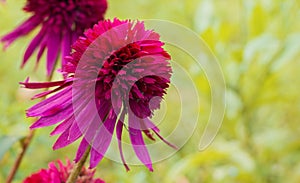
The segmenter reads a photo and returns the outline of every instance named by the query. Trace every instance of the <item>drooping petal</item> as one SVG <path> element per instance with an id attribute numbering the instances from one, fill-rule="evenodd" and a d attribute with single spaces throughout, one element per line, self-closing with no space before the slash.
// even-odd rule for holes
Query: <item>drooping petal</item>
<path id="1" fill-rule="evenodd" d="M 157 131 L 155 132 L 160 132 L 159 128 L 147 117 L 148 118 L 144 118 L 144 119 L 140 121 L 142 122 L 145 129 L 151 129 Z"/>
<path id="2" fill-rule="evenodd" d="M 118 145 L 119 149 L 122 162 L 126 169 L 126 171 L 129 171 L 130 170 L 127 164 L 126 163 L 125 158 L 123 153 L 122 142 L 122 134 L 124 122 L 125 113 L 124 110 L 121 114 L 121 115 L 117 123 L 116 130 L 116 135 L 118 139 Z"/>
<path id="3" fill-rule="evenodd" d="M 48 107 L 50 103 L 54 104 L 58 103 L 61 99 L 66 98 L 70 98 L 68 97 L 72 96 L 72 88 L 70 87 L 68 87 L 52 96 L 46 99 L 41 102 L 38 103 L 31 107 L 32 108 L 27 109 L 28 112 L 34 112 L 40 110 L 44 110 L 44 107 Z"/>
<path id="4" fill-rule="evenodd" d="M 47 104 L 43 106 L 38 110 L 35 110 L 29 109 L 26 114 L 27 114 L 28 117 L 32 117 L 39 116 L 43 117 L 50 116 L 57 113 L 58 112 L 65 109 L 66 108 L 70 105 L 72 104 L 72 98 L 69 96 L 65 96 L 60 98 L 59 102 L 57 101 L 52 101 Z"/>
<path id="5" fill-rule="evenodd" d="M 142 134 L 140 129 L 136 129 L 141 125 L 139 125 L 139 121 L 137 117 L 133 114 L 131 114 L 133 113 L 129 114 L 129 134 L 132 145 L 135 152 L 137 156 L 144 165 L 151 171 L 153 171 L 151 158 L 147 149 L 145 143 L 143 139 Z M 134 128 L 133 128 L 130 126 L 134 126 Z"/>
<path id="6" fill-rule="evenodd" d="M 88 142 L 84 137 L 81 142 L 77 151 L 76 156 L 74 160 L 76 162 L 78 162 L 82 157 L 86 151 L 90 144 Z"/>
<path id="7" fill-rule="evenodd" d="M 72 116 L 70 117 L 65 120 L 54 129 L 50 134 L 51 136 L 55 135 L 60 134 L 68 129 L 74 121 L 74 119 L 75 121 L 74 116 Z"/>
<path id="8" fill-rule="evenodd" d="M 142 121 L 145 126 L 147 126 L 147 129 L 152 129 L 153 132 L 164 142 L 171 147 L 175 149 L 177 149 L 179 148 L 175 145 L 169 142 L 164 138 L 160 135 L 160 131 L 158 127 L 148 118 L 144 118 Z"/>
<path id="9" fill-rule="evenodd" d="M 160 135 L 159 132 L 158 132 L 155 130 L 153 130 L 156 135 L 164 142 L 171 147 L 178 150 L 179 148 L 175 145 L 169 142 Z"/>
<path id="10" fill-rule="evenodd" d="M 83 35 L 83 31 L 99 21 L 104 19 L 104 14 L 107 8 L 107 0 L 80 0 L 64 2 L 60 0 L 54 0 L 50 1 L 46 0 L 27 0 L 26 4 L 23 8 L 24 11 L 29 13 L 32 15 L 14 30 L 1 38 L 1 42 L 5 43 L 5 48 L 17 39 L 28 34 L 38 27 L 41 27 L 40 31 L 30 43 L 24 55 L 24 58 L 21 66 L 23 67 L 27 62 L 29 58 L 33 55 L 34 51 L 39 47 L 39 50 L 36 61 L 38 63 L 46 48 L 48 49 L 47 58 L 47 71 L 48 77 L 52 72 L 58 55 L 61 51 L 63 57 L 71 53 L 71 46 L 79 36 Z M 63 58 L 62 63 L 63 65 L 64 60 Z"/>
<path id="11" fill-rule="evenodd" d="M 75 121 L 70 128 L 71 133 L 70 133 L 68 138 L 70 141 L 74 141 L 81 137 L 83 133 L 84 133 L 81 129 L 77 124 Z"/>
<path id="12" fill-rule="evenodd" d="M 92 146 L 94 150 L 94 153 L 91 153 L 90 166 L 90 168 L 93 168 L 101 161 L 109 147 L 110 143 L 111 142 L 114 129 L 116 122 L 117 116 L 114 114 L 111 115 L 113 116 L 108 116 L 108 118 L 103 123 L 100 127 L 97 133 L 93 142 Z"/>
<path id="13" fill-rule="evenodd" d="M 49 90 L 38 94 L 33 97 L 32 98 L 32 99 L 41 98 L 46 96 L 52 93 L 54 93 L 61 90 L 62 89 L 67 87 L 71 85 L 73 83 L 71 82 L 66 81 L 65 83 L 58 87 L 52 90 Z"/>
<path id="14" fill-rule="evenodd" d="M 39 50 L 37 54 L 36 63 L 35 69 L 37 69 L 37 67 L 40 61 L 41 57 L 42 57 L 47 46 L 47 35 L 45 35 L 43 40 L 41 42 Z"/>
<path id="15" fill-rule="evenodd" d="M 20 82 L 21 85 L 24 85 L 25 88 L 32 89 L 36 89 L 47 88 L 57 86 L 59 86 L 65 83 L 66 82 L 64 79 L 63 81 L 47 82 L 42 83 L 40 82 L 33 82 L 31 83 L 27 81 L 25 82 Z"/>
<path id="16" fill-rule="evenodd" d="M 44 127 L 50 126 L 56 124 L 66 118 L 66 116 L 69 117 L 73 110 L 72 106 L 70 106 L 65 109 L 61 111 L 58 112 L 54 115 L 43 117 L 42 117 L 39 119 L 34 123 L 30 126 L 30 129 L 32 129 Z"/>
<path id="17" fill-rule="evenodd" d="M 54 145 L 54 149 L 68 145 L 79 138 L 83 137 L 75 159 L 78 162 L 91 143 L 90 168 L 94 167 L 102 160 L 110 145 L 115 127 L 121 159 L 126 169 L 129 170 L 125 160 L 122 147 L 122 137 L 125 115 L 129 116 L 128 128 L 131 143 L 134 151 L 139 160 L 151 171 L 153 171 L 151 159 L 142 134 L 144 133 L 153 140 L 153 134 L 157 134 L 160 139 L 168 143 L 159 133 L 159 129 L 149 118 L 153 115 L 153 110 L 159 108 L 161 99 L 156 101 L 153 107 L 152 97 L 162 98 L 169 86 L 171 69 L 168 61 L 169 57 L 162 47 L 163 43 L 159 41 L 159 35 L 151 30 L 146 30 L 142 22 L 123 21 L 116 19 L 112 21 L 108 20 L 100 22 L 85 33 L 85 37 L 79 38 L 73 46 L 71 55 L 65 57 L 65 64 L 61 70 L 64 75 L 64 83 L 60 83 L 52 90 L 36 95 L 35 98 L 46 96 L 53 93 L 54 95 L 27 111 L 27 116 L 36 116 L 41 118 L 31 127 L 36 128 L 60 123 L 50 135 L 61 134 Z M 65 29 L 63 33 L 68 37 L 61 37 L 62 44 L 56 45 L 64 48 L 68 44 L 71 33 L 66 33 Z M 50 44 L 47 37 L 46 48 L 56 57 L 59 53 L 55 50 L 49 50 Z M 36 84 L 26 84 L 27 87 L 38 88 L 49 85 L 49 83 L 44 85 Z M 141 40 L 153 37 L 154 41 Z M 105 37 L 98 42 L 99 36 Z M 61 54 L 67 55 L 68 49 Z M 132 63 L 132 67 L 124 68 Z M 52 38 L 53 43 L 58 41 Z M 57 35 L 59 30 L 55 29 Z M 111 31 L 108 35 L 104 33 Z"/>
<path id="18" fill-rule="evenodd" d="M 48 50 L 47 55 L 47 75 L 50 76 L 53 71 L 55 64 L 57 60 L 58 55 L 61 45 L 60 46 L 61 40 L 61 35 L 54 33 L 50 33 L 48 38 L 47 47 Z"/>
<path id="19" fill-rule="evenodd" d="M 66 63 L 65 57 L 69 55 L 71 53 L 71 49 L 70 45 L 72 44 L 72 32 L 67 31 L 67 33 L 63 36 L 62 49 L 62 69 L 63 67 Z"/>
<path id="20" fill-rule="evenodd" d="M 39 46 L 45 35 L 45 30 L 43 27 L 40 31 L 30 43 L 26 50 L 24 55 L 23 60 L 21 67 L 25 67 L 24 66 L 33 53 L 37 48 Z"/>
<path id="21" fill-rule="evenodd" d="M 97 112 L 96 106 L 95 105 L 95 101 L 91 99 L 84 102 L 80 101 L 82 102 L 77 104 L 75 102 L 73 105 L 74 111 L 74 115 L 76 120 L 76 124 L 73 124 L 71 128 L 73 132 L 73 127 L 75 132 L 76 131 L 78 127 L 79 126 L 80 126 L 79 129 L 81 132 L 82 133 L 88 133 L 86 132 L 88 128 L 92 123 L 93 120 L 95 120 L 95 116 L 98 115 Z"/>
<path id="22" fill-rule="evenodd" d="M 72 143 L 74 141 L 71 141 L 68 139 L 70 132 L 69 128 L 63 132 L 56 141 L 53 146 L 53 150 L 57 150 L 58 149 L 66 146 Z"/>
<path id="23" fill-rule="evenodd" d="M 13 31 L 9 33 L 1 38 L 1 42 L 6 42 L 5 48 L 6 47 L 7 47 L 18 38 L 27 34 L 33 30 L 36 27 L 40 24 L 41 20 L 41 18 L 33 15 L 27 20 L 19 26 Z"/>

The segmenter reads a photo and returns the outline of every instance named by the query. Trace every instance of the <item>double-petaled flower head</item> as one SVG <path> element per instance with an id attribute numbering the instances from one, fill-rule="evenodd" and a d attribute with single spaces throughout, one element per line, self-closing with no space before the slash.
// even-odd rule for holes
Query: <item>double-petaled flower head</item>
<path id="1" fill-rule="evenodd" d="M 162 98 L 170 84 L 171 68 L 169 63 L 170 55 L 161 47 L 165 44 L 159 40 L 159 35 L 151 30 L 146 30 L 143 22 L 113 19 L 101 21 L 92 28 L 85 32 L 85 36 L 78 39 L 73 46 L 73 53 L 65 59 L 67 61 L 62 70 L 67 77 L 62 81 L 42 83 L 31 83 L 27 81 L 22 84 L 27 88 L 41 88 L 54 87 L 53 90 L 36 95 L 35 99 L 54 93 L 52 96 L 39 103 L 27 110 L 27 117 L 41 117 L 30 128 L 36 128 L 48 126 L 60 123 L 51 134 L 54 135 L 61 134 L 54 145 L 54 150 L 70 144 L 79 138 L 83 137 L 76 156 L 75 161 L 79 160 L 91 144 L 90 168 L 95 167 L 104 156 L 111 142 L 115 130 L 119 146 L 121 158 L 127 170 L 130 170 L 126 164 L 122 149 L 122 137 L 123 127 L 127 127 L 132 147 L 140 161 L 152 171 L 152 162 L 144 141 L 143 134 L 153 140 L 155 134 L 167 144 L 171 145 L 160 136 L 159 130 L 151 120 L 153 110 L 158 109 Z M 128 123 L 124 123 L 126 114 L 128 118 Z"/>
<path id="2" fill-rule="evenodd" d="M 36 50 L 38 50 L 37 57 L 37 61 L 38 63 L 46 48 L 47 50 L 47 72 L 49 76 L 52 73 L 60 51 L 62 56 L 62 62 L 64 62 L 64 57 L 70 54 L 71 46 L 77 38 L 83 34 L 84 30 L 91 27 L 100 20 L 102 20 L 107 7 L 107 0 L 28 0 L 23 10 L 32 14 L 28 19 L 14 30 L 1 38 L 1 41 L 4 42 L 6 47 L 8 46 L 18 38 L 27 35 L 39 26 L 41 27 L 37 35 L 32 39 L 25 52 L 23 60 L 22 68 Z"/>
<path id="3" fill-rule="evenodd" d="M 55 162 L 52 162 L 48 164 L 48 169 L 42 169 L 26 178 L 23 182 L 26 183 L 65 183 L 67 180 L 74 166 L 73 162 L 72 164 L 68 159 L 66 165 L 64 165 L 59 159 L 56 166 Z M 83 167 L 76 181 L 76 183 L 105 183 L 104 181 L 98 178 L 94 178 L 95 170 L 85 169 L 87 168 Z"/>

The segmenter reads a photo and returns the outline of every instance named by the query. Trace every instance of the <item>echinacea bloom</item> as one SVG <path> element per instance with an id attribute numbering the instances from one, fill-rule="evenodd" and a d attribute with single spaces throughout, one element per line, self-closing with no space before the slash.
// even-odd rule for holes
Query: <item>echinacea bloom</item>
<path id="1" fill-rule="evenodd" d="M 59 159 L 57 162 L 58 166 L 53 162 L 49 163 L 48 165 L 48 169 L 42 169 L 36 173 L 33 174 L 26 178 L 23 182 L 24 183 L 65 183 L 67 180 L 74 166 L 73 162 L 72 164 L 68 159 L 66 165 L 64 165 Z M 76 181 L 76 183 L 105 183 L 104 181 L 98 178 L 96 180 L 94 177 L 95 170 L 87 169 L 83 167 Z"/>
<path id="2" fill-rule="evenodd" d="M 90 144 L 91 146 L 90 168 L 95 167 L 104 156 L 110 144 L 115 129 L 119 145 L 121 159 L 127 170 L 129 170 L 122 151 L 122 135 L 123 127 L 128 128 L 131 144 L 138 158 L 152 172 L 152 162 L 143 138 L 143 134 L 153 140 L 155 133 L 161 140 L 174 147 L 159 134 L 159 130 L 151 120 L 154 110 L 160 108 L 160 102 L 169 85 L 172 70 L 169 63 L 170 55 L 161 47 L 165 44 L 159 40 L 160 35 L 151 30 L 146 30 L 143 22 L 113 19 L 101 21 L 92 28 L 85 32 L 85 37 L 81 37 L 73 44 L 73 52 L 62 69 L 68 77 L 61 81 L 41 83 L 31 83 L 27 81 L 20 83 L 27 88 L 34 89 L 52 87 L 57 87 L 52 90 L 38 94 L 33 98 L 39 98 L 53 93 L 55 94 L 27 110 L 27 117 L 41 117 L 30 127 L 33 129 L 52 125 L 60 123 L 50 135 L 61 134 L 53 147 L 57 149 L 68 145 L 83 136 L 81 143 L 78 149 L 75 161 L 79 161 Z M 128 118 L 128 124 L 123 123 L 126 114 Z"/>
<path id="3" fill-rule="evenodd" d="M 38 63 L 46 48 L 47 50 L 47 74 L 50 75 L 53 71 L 55 65 L 60 52 L 62 57 L 62 62 L 64 62 L 64 57 L 70 54 L 71 46 L 81 34 L 88 28 L 89 28 L 100 20 L 103 20 L 103 16 L 107 8 L 107 0 L 63 0 L 65 1 L 57 0 L 28 0 L 23 10 L 32 14 L 27 20 L 11 32 L 1 38 L 1 42 L 5 43 L 5 47 L 7 47 L 18 38 L 27 35 L 39 26 L 41 27 L 37 35 L 32 40 L 26 49 L 21 67 L 23 67 L 35 51 L 38 50 L 36 62 Z"/>

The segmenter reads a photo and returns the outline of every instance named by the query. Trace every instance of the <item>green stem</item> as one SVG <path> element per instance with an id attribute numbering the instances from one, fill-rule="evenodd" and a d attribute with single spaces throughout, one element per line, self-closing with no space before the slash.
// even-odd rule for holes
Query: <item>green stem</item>
<path id="1" fill-rule="evenodd" d="M 81 171 L 83 166 L 86 161 L 90 151 L 91 147 L 92 146 L 89 146 L 86 151 L 82 157 L 75 165 L 71 173 L 68 178 L 66 183 L 75 183 Z"/>
<path id="2" fill-rule="evenodd" d="M 34 130 L 31 130 L 30 132 L 21 142 L 22 149 L 17 158 L 7 178 L 6 183 L 11 183 L 14 178 L 25 154 L 32 139 L 34 135 Z"/>
<path id="3" fill-rule="evenodd" d="M 11 183 L 13 180 L 18 170 L 26 152 L 30 144 L 31 143 L 35 133 L 35 130 L 30 130 L 29 134 L 26 137 L 20 141 L 21 145 L 21 151 L 18 155 L 11 170 L 10 171 L 8 176 L 6 180 L 6 183 Z M 47 78 L 47 82 L 49 82 L 51 81 L 53 76 L 53 71 Z M 48 91 L 48 88 L 46 88 L 45 91 Z M 44 97 L 41 99 L 43 100 L 46 98 Z"/>

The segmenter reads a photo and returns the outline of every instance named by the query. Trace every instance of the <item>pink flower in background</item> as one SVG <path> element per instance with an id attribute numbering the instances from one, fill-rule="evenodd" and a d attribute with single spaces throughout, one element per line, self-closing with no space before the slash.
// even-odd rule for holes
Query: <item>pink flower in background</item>
<path id="1" fill-rule="evenodd" d="M 71 163 L 68 159 L 66 165 L 64 165 L 59 159 L 57 162 L 58 166 L 53 162 L 49 163 L 48 168 L 49 169 L 42 169 L 36 173 L 35 173 L 28 177 L 22 182 L 26 183 L 65 183 L 71 172 L 74 165 L 75 164 Z M 98 178 L 97 179 L 93 178 L 94 176 L 95 170 L 85 169 L 87 168 L 83 167 L 77 179 L 76 183 L 105 183 L 104 181 Z"/>
<path id="2" fill-rule="evenodd" d="M 67 0 L 63 1 L 59 0 L 28 0 L 23 10 L 32 14 L 29 18 L 14 30 L 1 38 L 1 41 L 5 43 L 5 47 L 7 47 L 18 38 L 27 35 L 39 26 L 41 26 L 40 30 L 27 47 L 23 59 L 22 68 L 35 51 L 38 50 L 37 57 L 37 63 L 38 63 L 46 48 L 47 50 L 47 74 L 50 75 L 53 71 L 56 62 L 60 52 L 62 57 L 62 62 L 64 62 L 64 57 L 70 54 L 71 46 L 78 37 L 82 35 L 85 29 L 89 28 L 100 20 L 103 20 L 103 16 L 107 8 L 107 0 Z"/>
<path id="3" fill-rule="evenodd" d="M 168 61 L 171 56 L 161 47 L 165 44 L 159 40 L 159 35 L 151 30 L 146 30 L 143 22 L 122 21 L 115 19 L 112 20 L 101 21 L 92 28 L 85 32 L 85 37 L 80 37 L 73 46 L 73 52 L 63 67 L 63 71 L 68 77 L 62 81 L 42 83 L 31 83 L 27 81 L 22 83 L 27 88 L 34 89 L 52 87 L 57 87 L 52 90 L 38 94 L 33 98 L 39 98 L 54 93 L 55 94 L 27 110 L 27 117 L 41 117 L 30 128 L 39 128 L 60 123 L 51 134 L 53 135 L 60 134 L 60 135 L 53 147 L 57 149 L 68 145 L 83 136 L 81 143 L 78 149 L 75 161 L 79 160 L 90 144 L 91 146 L 90 168 L 95 167 L 104 156 L 110 144 L 115 129 L 119 146 L 121 159 L 127 170 L 129 170 L 122 149 L 122 129 L 127 126 L 132 147 L 140 161 L 152 171 L 152 162 L 144 141 L 143 134 L 153 140 L 155 133 L 161 140 L 174 147 L 160 136 L 159 130 L 150 119 L 154 110 L 159 108 L 161 99 L 169 86 L 172 71 Z M 128 124 L 124 123 L 125 115 L 128 115 Z"/>

